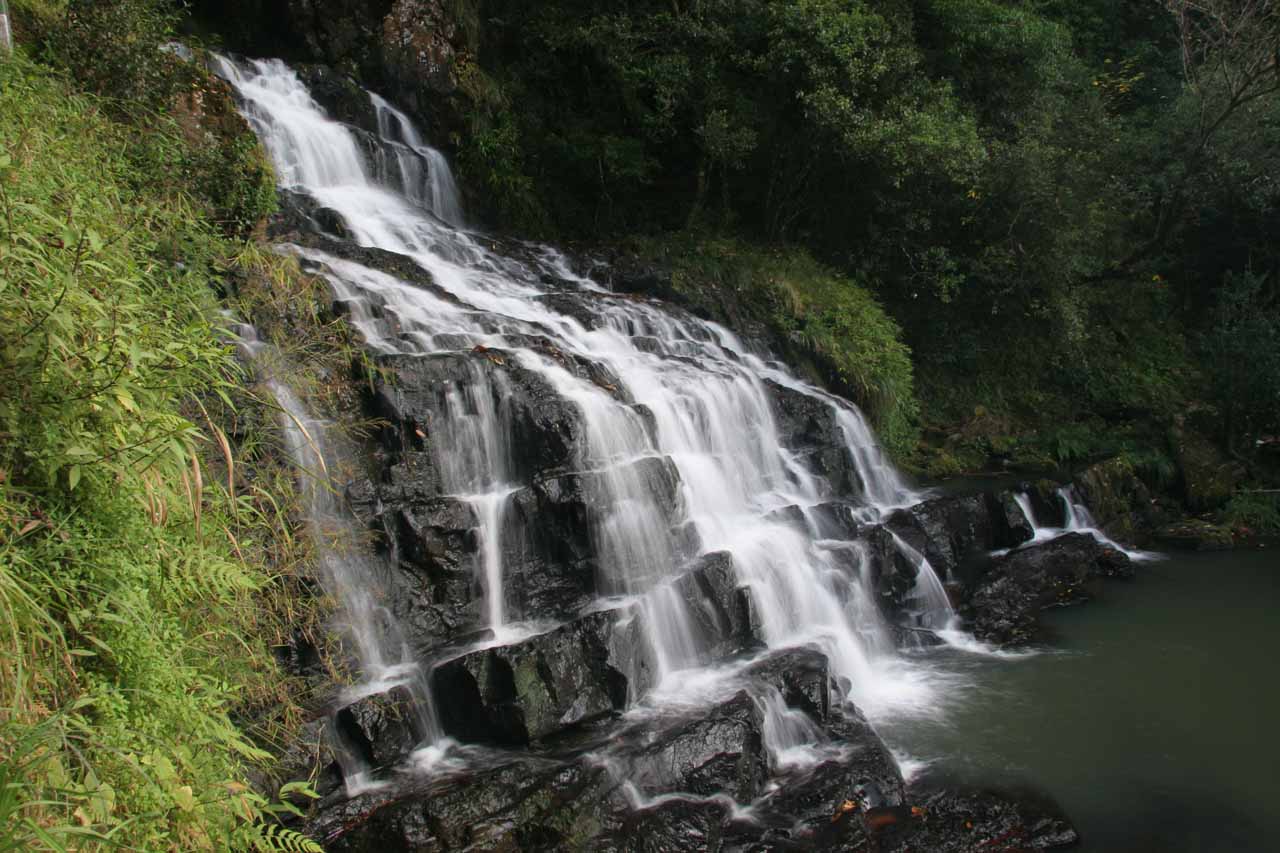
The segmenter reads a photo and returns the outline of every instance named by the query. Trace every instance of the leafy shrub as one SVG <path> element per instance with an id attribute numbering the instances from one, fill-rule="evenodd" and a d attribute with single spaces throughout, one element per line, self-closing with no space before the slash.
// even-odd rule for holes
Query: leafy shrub
<path id="1" fill-rule="evenodd" d="M 1280 429 L 1280 312 L 1263 276 L 1246 272 L 1236 275 L 1228 275 L 1223 284 L 1211 326 L 1202 336 L 1201 345 L 1214 382 L 1212 387 L 1224 416 L 1226 437 L 1233 442 L 1242 438 Z"/>
<path id="2" fill-rule="evenodd" d="M 1246 528 L 1257 534 L 1270 535 L 1280 535 L 1280 495 L 1255 492 L 1243 492 L 1232 497 L 1222 511 L 1222 520 L 1230 526 Z"/>
<path id="3" fill-rule="evenodd" d="M 49 47 L 59 64 L 67 68 L 86 90 L 103 97 L 120 114 L 141 108 L 158 109 L 165 107 L 178 92 L 179 81 L 172 69 L 180 60 L 159 48 L 172 38 L 178 19 L 172 4 L 166 0 L 67 0 L 64 23 L 49 34 Z"/>
<path id="4" fill-rule="evenodd" d="M 212 476 L 212 454 L 233 465 L 230 448 L 196 426 L 205 402 L 223 400 L 237 375 L 221 333 L 208 271 L 230 248 L 174 185 L 171 171 L 141 171 L 131 153 L 181 151 L 181 140 L 106 120 L 96 98 L 71 93 L 63 81 L 19 53 L 0 64 L 0 502 L 0 836 L 14 849 L 319 849 L 274 821 L 282 808 L 249 788 L 248 769 L 269 757 L 228 717 L 230 702 L 271 696 L 280 681 L 261 638 L 263 616 L 255 597 L 268 581 L 252 499 Z"/>

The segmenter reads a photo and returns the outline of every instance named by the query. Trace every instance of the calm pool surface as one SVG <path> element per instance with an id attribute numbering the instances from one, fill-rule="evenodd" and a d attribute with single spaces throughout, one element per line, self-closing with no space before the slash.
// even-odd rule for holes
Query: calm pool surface
<path id="1" fill-rule="evenodd" d="M 883 733 L 936 773 L 974 782 L 1044 790 L 1066 810 L 1085 840 L 1080 849 L 1094 853 L 1173 853 L 1177 851 L 1280 851 L 1280 587 L 1280 546 L 1265 550 L 1176 556 L 1162 562 L 1141 564 L 1137 581 L 1109 583 L 1094 603 L 1047 613 L 1044 622 L 1053 633 L 1051 649 L 1027 658 L 995 658 L 945 650 L 931 655 L 939 676 L 951 680 L 950 706 L 941 720 L 902 722 Z"/>

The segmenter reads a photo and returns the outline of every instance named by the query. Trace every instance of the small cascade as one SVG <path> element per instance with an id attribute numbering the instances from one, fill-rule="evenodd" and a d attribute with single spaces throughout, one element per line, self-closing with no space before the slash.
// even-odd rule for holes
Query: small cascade
<path id="1" fill-rule="evenodd" d="M 1091 536 L 1100 543 L 1123 553 L 1134 561 L 1150 561 L 1162 559 L 1160 554 L 1129 548 L 1109 537 L 1097 524 L 1089 510 L 1079 498 L 1074 486 L 1065 484 L 1056 490 L 1055 495 L 1063 510 L 1064 525 L 1060 528 L 1042 526 L 1038 519 L 1029 495 L 1024 492 L 1015 493 L 1015 500 L 1034 530 L 1034 538 L 1028 544 L 1034 544 L 1050 540 L 1068 532 L 1084 533 Z"/>
<path id="2" fill-rule="evenodd" d="M 501 374 L 491 378 L 473 364 L 465 381 L 451 384 L 444 393 L 444 404 L 432 438 L 432 446 L 445 492 L 470 504 L 480 523 L 480 546 L 477 575 L 484 592 L 487 627 L 499 633 L 507 623 L 507 609 L 503 581 L 502 540 L 507 504 L 512 495 L 510 449 L 501 438 L 509 433 L 501 403 L 509 391 Z"/>
<path id="3" fill-rule="evenodd" d="M 780 692 L 772 686 L 766 688 L 754 699 L 763 716 L 762 732 L 765 745 L 769 752 L 771 768 L 775 773 L 788 771 L 811 766 L 822 760 L 828 752 L 823 749 L 824 735 L 811 717 L 803 711 L 788 706 Z"/>
<path id="4" fill-rule="evenodd" d="M 0 51 L 11 54 L 13 47 L 11 22 L 6 0 L 0 0 Z"/>
<path id="5" fill-rule="evenodd" d="M 312 416 L 292 390 L 276 376 L 279 354 L 247 324 L 232 323 L 237 346 L 257 372 L 260 382 L 279 408 L 279 423 L 288 456 L 297 474 L 307 531 L 316 553 L 321 582 L 339 603 L 347 634 L 353 645 L 362 680 L 346 689 L 340 701 L 343 705 L 399 687 L 405 689 L 411 697 L 413 728 L 427 744 L 440 740 L 442 733 L 423 674 L 400 631 L 396 621 L 383 604 L 385 594 L 379 579 L 387 570 L 371 558 L 352 517 L 341 504 L 332 468 L 341 459 L 330 423 Z M 356 749 L 347 749 L 343 762 L 348 791 L 353 794 L 368 787 L 370 767 Z M 334 740 L 342 746 L 341 735 Z"/>
<path id="6" fill-rule="evenodd" d="M 914 618 L 918 626 L 937 632 L 954 630 L 959 621 L 944 584 L 927 558 L 900 538 L 896 533 L 892 537 L 898 551 L 918 569 L 915 580 L 915 585 L 911 598 L 919 606 Z"/>
<path id="7" fill-rule="evenodd" d="M 1060 534 L 1060 529 L 1044 527 L 1039 524 L 1030 496 L 1025 492 L 1015 492 L 1014 500 L 1033 530 L 1033 537 L 1028 544 L 1044 542 Z"/>
<path id="8" fill-rule="evenodd" d="M 414 124 L 400 111 L 376 94 L 369 93 L 374 107 L 380 136 L 386 147 L 379 152 L 379 173 L 389 178 L 393 170 L 389 166 L 394 163 L 395 180 L 393 184 L 412 201 L 426 209 L 449 225 L 462 228 L 463 220 L 458 189 L 444 155 L 424 142 Z"/>

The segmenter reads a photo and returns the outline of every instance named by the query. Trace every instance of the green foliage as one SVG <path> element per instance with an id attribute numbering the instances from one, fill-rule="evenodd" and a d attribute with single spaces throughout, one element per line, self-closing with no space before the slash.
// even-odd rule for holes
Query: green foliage
<path id="1" fill-rule="evenodd" d="M 66 67 L 86 90 L 103 97 L 111 108 L 123 114 L 140 109 L 161 110 L 177 94 L 180 78 L 173 71 L 179 59 L 169 53 L 160 51 L 159 47 L 173 37 L 178 18 L 172 4 L 166 0 L 67 0 L 64 21 L 49 33 L 48 48 L 59 65 Z"/>
<path id="2" fill-rule="evenodd" d="M 1228 439 L 1233 442 L 1263 433 L 1274 434 L 1280 427 L 1280 313 L 1263 277 L 1247 272 L 1228 276 L 1219 293 L 1219 302 L 1211 325 L 1202 337 L 1202 346 L 1213 381 L 1213 390 L 1224 419 Z"/>
<path id="3" fill-rule="evenodd" d="M 185 146 L 173 125 L 125 126 L 106 119 L 97 98 L 73 94 L 64 82 L 18 53 L 0 64 L 0 502 L 0 835 L 23 849 L 320 849 L 275 822 L 293 807 L 269 802 L 247 784 L 248 769 L 269 756 L 229 719 L 231 701 L 272 703 L 280 681 L 263 643 L 259 594 L 269 579 L 259 540 L 272 532 L 258 522 L 253 499 L 213 475 L 216 456 L 228 471 L 235 461 L 211 420 L 208 433 L 196 425 L 205 403 L 224 406 L 237 372 L 219 330 L 209 271 L 230 250 L 181 189 L 182 172 L 150 168 Z"/>
<path id="4" fill-rule="evenodd" d="M 477 113 L 466 142 L 460 149 L 459 165 L 465 177 L 484 191 L 487 206 L 503 215 L 504 219 L 527 230 L 538 231 L 543 224 L 544 213 L 535 193 L 533 181 L 526 173 L 520 128 L 509 109 L 499 105 L 490 113 Z"/>
<path id="5" fill-rule="evenodd" d="M 184 169 L 186 182 L 209 208 L 207 218 L 217 223 L 222 231 L 229 235 L 243 237 L 277 208 L 276 180 L 272 165 L 257 139 L 238 114 L 225 84 L 201 69 L 187 68 L 192 78 L 184 98 L 178 101 L 176 112 L 185 120 L 181 122 L 187 144 L 170 163 Z"/>
<path id="6" fill-rule="evenodd" d="M 1280 535 L 1280 495 L 1272 493 L 1243 492 L 1233 496 L 1220 513 L 1222 522 L 1233 528 L 1245 528 L 1253 534 L 1271 536 Z"/>

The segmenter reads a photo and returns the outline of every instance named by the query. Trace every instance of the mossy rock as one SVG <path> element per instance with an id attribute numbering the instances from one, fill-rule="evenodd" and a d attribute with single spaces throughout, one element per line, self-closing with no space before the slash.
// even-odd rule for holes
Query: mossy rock
<path id="1" fill-rule="evenodd" d="M 1155 522 L 1151 495 L 1128 461 L 1118 458 L 1114 458 L 1089 467 L 1076 476 L 1074 483 L 1080 495 L 1092 513 L 1097 524 L 1114 537 L 1123 541 L 1138 542 L 1145 538 Z"/>
<path id="2" fill-rule="evenodd" d="M 1184 550 L 1197 551 L 1212 551 L 1233 549 L 1235 545 L 1233 536 L 1228 528 L 1205 521 L 1194 519 L 1188 519 L 1164 526 L 1156 531 L 1155 538 L 1161 543 Z"/>
<path id="3" fill-rule="evenodd" d="M 1228 501 L 1245 475 L 1241 466 L 1231 460 L 1210 440 L 1184 423 L 1177 423 L 1169 431 L 1169 442 L 1182 477 L 1183 495 L 1187 507 L 1196 513 L 1219 508 Z"/>

